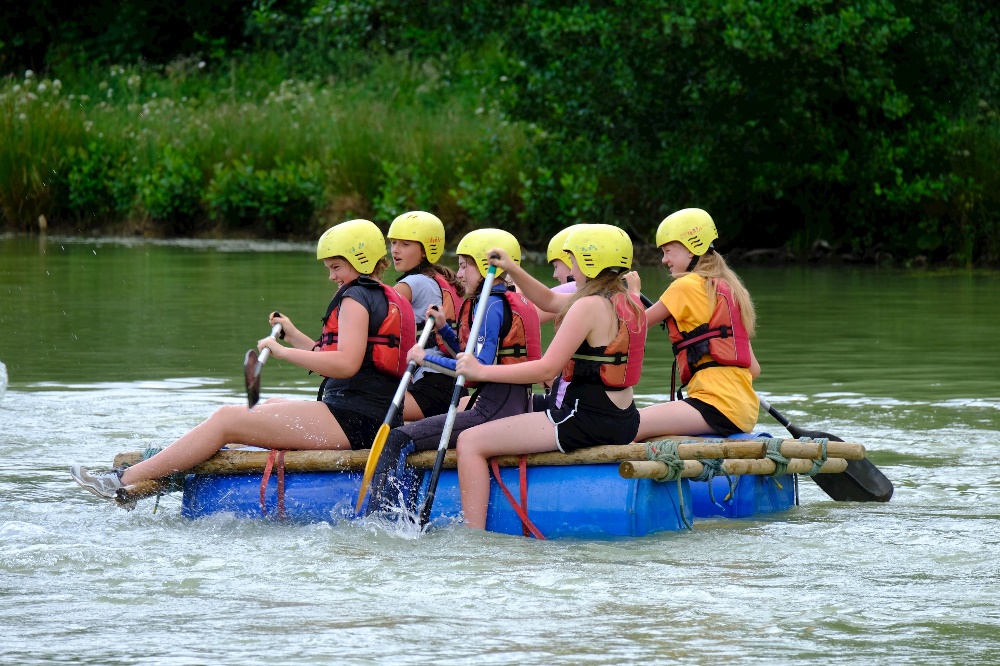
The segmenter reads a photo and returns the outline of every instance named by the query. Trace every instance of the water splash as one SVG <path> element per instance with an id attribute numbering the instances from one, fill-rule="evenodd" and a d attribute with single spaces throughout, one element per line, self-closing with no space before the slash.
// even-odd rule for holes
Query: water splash
<path id="1" fill-rule="evenodd" d="M 7 369 L 4 363 L 0 360 L 0 400 L 1 402 L 6 391 L 8 384 L 8 374 Z"/>

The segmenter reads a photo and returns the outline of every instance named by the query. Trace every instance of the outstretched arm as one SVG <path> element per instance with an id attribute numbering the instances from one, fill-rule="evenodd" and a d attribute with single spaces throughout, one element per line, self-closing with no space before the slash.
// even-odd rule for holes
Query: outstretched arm
<path id="1" fill-rule="evenodd" d="M 557 314 L 573 295 L 556 293 L 536 279 L 512 260 L 504 250 L 495 247 L 489 254 L 497 254 L 499 258 L 491 259 L 490 263 L 506 271 L 526 298 L 534 304 L 538 309 Z"/>

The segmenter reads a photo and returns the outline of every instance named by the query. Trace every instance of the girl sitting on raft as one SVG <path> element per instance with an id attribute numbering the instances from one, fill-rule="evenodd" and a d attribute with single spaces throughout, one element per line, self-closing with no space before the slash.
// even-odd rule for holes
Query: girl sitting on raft
<path id="1" fill-rule="evenodd" d="M 463 282 L 467 296 L 458 315 L 459 331 L 457 335 L 446 325 L 441 311 L 433 306 L 427 310 L 449 351 L 449 357 L 414 345 L 407 357 L 425 368 L 434 367 L 454 378 L 455 362 L 454 355 L 465 349 L 488 267 L 487 255 L 490 248 L 501 247 L 515 267 L 520 262 L 520 248 L 515 236 L 498 229 L 482 229 L 471 232 L 462 239 L 457 248 L 459 265 L 458 276 Z M 479 332 L 475 355 L 484 364 L 510 367 L 538 359 L 540 355 L 540 330 L 534 306 L 514 291 L 502 279 L 494 283 L 486 305 L 487 309 Z M 390 431 L 373 476 L 367 514 L 390 511 L 399 495 L 400 484 L 396 480 L 403 456 L 413 451 L 438 449 L 447 416 L 443 414 L 421 420 Z M 476 386 L 470 406 L 456 415 L 449 445 L 454 447 L 459 434 L 465 430 L 491 420 L 528 412 L 532 386 L 529 381 L 505 383 L 484 382 Z"/>
<path id="2" fill-rule="evenodd" d="M 324 318 L 323 333 L 318 343 L 295 327 L 288 318 L 274 313 L 270 318 L 271 324 L 280 323 L 289 348 L 270 337 L 258 341 L 258 349 L 268 348 L 273 356 L 324 376 L 317 401 L 271 399 L 250 410 L 236 405 L 222 407 L 197 427 L 151 458 L 121 470 L 92 473 L 80 466 L 72 466 L 71 475 L 82 487 L 103 498 L 115 501 L 117 490 L 144 480 L 155 479 L 188 469 L 212 457 L 224 444 L 239 443 L 275 449 L 361 449 L 370 447 L 390 405 L 395 388 L 406 367 L 405 353 L 414 345 L 414 317 L 409 302 L 378 280 L 387 264 L 385 239 L 375 224 L 366 220 L 352 220 L 332 227 L 318 240 L 317 255 L 339 287 Z"/>
<path id="3" fill-rule="evenodd" d="M 697 435 L 716 433 L 724 437 L 752 430 L 757 420 L 759 401 L 751 382 L 761 371 L 750 344 L 755 328 L 755 311 L 748 292 L 739 278 L 713 246 L 718 235 L 715 223 L 706 211 L 694 207 L 675 212 L 662 221 L 656 232 L 656 242 L 663 252 L 662 262 L 669 270 L 674 279 L 658 301 L 646 310 L 646 319 L 649 326 L 665 321 L 673 346 L 682 387 L 687 386 L 688 398 L 679 399 L 671 378 L 671 402 L 640 409 L 639 441 L 666 434 Z M 629 275 L 630 289 L 638 293 L 638 276 Z"/>
<path id="4" fill-rule="evenodd" d="M 556 294 L 522 270 L 501 249 L 492 263 L 506 270 L 527 297 L 549 312 L 563 304 L 556 319 L 557 333 L 541 360 L 512 366 L 482 365 L 473 355 L 459 354 L 456 370 L 472 381 L 523 384 L 548 380 L 562 372 L 559 389 L 550 393 L 546 411 L 495 420 L 463 432 L 458 439 L 458 468 L 464 521 L 469 527 L 485 529 L 490 488 L 489 457 L 559 450 L 565 452 L 600 445 L 632 443 L 639 428 L 639 415 L 634 404 L 632 387 L 639 381 L 646 334 L 642 309 L 637 298 L 628 294 L 621 275 L 631 267 L 633 252 L 632 242 L 624 231 L 611 225 L 587 225 L 568 234 L 564 247 L 569 254 L 578 291 L 572 294 Z"/>
<path id="5" fill-rule="evenodd" d="M 440 219 L 428 212 L 412 211 L 398 216 L 391 224 L 388 233 L 391 254 L 395 269 L 403 274 L 394 288 L 411 303 L 418 328 L 424 323 L 429 306 L 440 306 L 441 317 L 454 327 L 459 306 L 461 290 L 452 271 L 436 263 L 443 255 L 445 244 L 445 229 Z M 403 415 L 403 421 L 413 421 L 447 412 L 454 383 L 453 378 L 431 367 L 421 367 L 415 372 L 405 396 Z"/>

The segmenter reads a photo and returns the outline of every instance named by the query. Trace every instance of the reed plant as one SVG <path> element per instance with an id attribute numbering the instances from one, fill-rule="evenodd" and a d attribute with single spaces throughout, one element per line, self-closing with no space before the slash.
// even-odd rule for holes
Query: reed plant
<path id="1" fill-rule="evenodd" d="M 518 174 L 531 169 L 532 151 L 523 128 L 506 120 L 470 86 L 456 94 L 450 74 L 433 64 L 386 58 L 372 67 L 366 80 L 281 78 L 281 61 L 254 60 L 214 70 L 188 58 L 161 68 L 136 66 L 66 72 L 63 81 L 38 80 L 32 73 L 0 84 L 0 206 L 8 228 L 29 229 L 42 213 L 53 223 L 86 230 L 133 227 L 180 235 L 238 230 L 303 235 L 351 216 L 372 216 L 383 222 L 412 207 L 439 211 L 455 225 L 514 224 L 515 204 L 497 207 L 508 219 L 496 219 L 488 209 L 461 206 L 463 193 L 484 177 L 494 183 L 498 169 L 506 172 L 504 198 L 518 199 Z"/>

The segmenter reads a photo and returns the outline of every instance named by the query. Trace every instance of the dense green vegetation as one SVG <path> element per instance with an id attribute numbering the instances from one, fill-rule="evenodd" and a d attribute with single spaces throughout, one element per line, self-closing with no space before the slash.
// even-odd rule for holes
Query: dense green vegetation
<path id="1" fill-rule="evenodd" d="M 34 229 L 40 214 L 54 227 L 76 230 L 119 228 L 153 233 L 306 236 L 349 216 L 368 216 L 384 222 L 407 208 L 433 209 L 456 231 L 491 224 L 511 229 L 527 244 L 542 246 L 550 233 L 573 221 L 615 222 L 644 239 L 670 211 L 693 204 L 710 210 L 721 225 L 725 248 L 782 248 L 803 259 L 826 247 L 859 260 L 926 258 L 961 265 L 1000 263 L 1000 15 L 992 3 L 975 0 L 791 0 L 782 2 L 731 0 L 600 2 L 440 2 L 293 0 L 207 0 L 168 7 L 132 0 L 56 12 L 54 2 L 26 3 L 0 18 L 0 165 L 0 211 L 9 230 Z"/>

